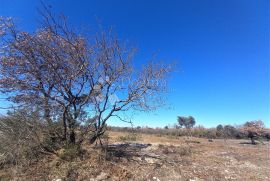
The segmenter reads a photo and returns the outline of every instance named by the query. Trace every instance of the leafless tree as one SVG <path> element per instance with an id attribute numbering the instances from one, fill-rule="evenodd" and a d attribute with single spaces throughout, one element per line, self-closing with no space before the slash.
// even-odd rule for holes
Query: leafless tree
<path id="1" fill-rule="evenodd" d="M 19 30 L 12 19 L 8 18 L 1 18 L 0 33 L 2 39 L 1 43 L 0 66 L 0 91 L 6 95 L 8 100 L 14 103 L 13 106 L 28 107 L 36 107 L 40 109 L 44 119 L 49 127 L 55 123 L 60 121 L 62 126 L 62 137 L 63 141 L 67 140 L 71 143 L 81 143 L 90 131 L 93 133 L 90 142 L 92 143 L 104 133 L 106 122 L 112 117 L 116 117 L 123 121 L 122 113 L 131 109 L 135 110 L 144 111 L 152 110 L 162 105 L 162 94 L 166 92 L 167 84 L 167 77 L 172 67 L 164 64 L 151 61 L 139 68 L 134 68 L 133 59 L 135 52 L 133 48 L 129 48 L 120 42 L 118 38 L 109 31 L 101 31 L 90 38 L 80 34 L 69 26 L 64 16 L 55 17 L 46 6 L 45 10 L 41 12 L 42 20 L 41 27 L 32 33 Z M 84 130 L 76 134 L 76 130 L 80 124 L 84 126 Z M 52 134 L 53 130 L 49 133 Z"/>

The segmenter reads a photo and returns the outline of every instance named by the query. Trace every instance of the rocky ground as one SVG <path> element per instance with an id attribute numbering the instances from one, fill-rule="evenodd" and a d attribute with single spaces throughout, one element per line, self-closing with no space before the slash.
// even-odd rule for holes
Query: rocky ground
<path id="1" fill-rule="evenodd" d="M 270 146 L 269 142 L 262 143 L 255 145 L 249 144 L 248 140 L 211 140 L 195 138 L 171 137 L 156 135 L 139 135 L 135 141 L 120 141 L 119 137 L 126 135 L 128 133 L 110 132 L 109 137 L 108 146 L 102 149 L 87 145 L 84 146 L 85 153 L 82 156 L 71 161 L 67 161 L 54 156 L 49 156 L 27 168 L 16 168 L 3 171 L 0 174 L 0 178 L 8 180 L 53 180 L 57 181 L 64 180 L 151 180 L 161 181 L 176 180 L 190 181 L 208 180 L 243 180 L 260 181 L 270 180 Z"/>

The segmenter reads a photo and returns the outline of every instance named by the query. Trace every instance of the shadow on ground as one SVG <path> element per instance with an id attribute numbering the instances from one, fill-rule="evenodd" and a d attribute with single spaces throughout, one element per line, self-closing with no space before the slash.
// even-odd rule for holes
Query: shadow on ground
<path id="1" fill-rule="evenodd" d="M 163 145 L 153 146 L 152 144 L 130 143 L 114 143 L 116 144 L 111 144 L 104 147 L 102 149 L 106 154 L 106 159 L 111 161 L 115 161 L 117 162 L 123 160 L 121 159 L 125 159 L 129 161 L 141 162 L 153 164 L 153 163 L 158 164 L 164 163 L 168 164 L 172 164 L 181 163 L 184 165 L 190 164 L 189 159 L 188 159 L 191 154 L 191 150 L 190 146 L 182 147 L 176 147 L 172 145 L 168 146 L 167 145 Z"/>
<path id="2" fill-rule="evenodd" d="M 143 149 L 144 149 L 151 146 L 151 144 L 147 144 L 133 143 L 123 143 L 119 144 L 114 144 L 108 145 L 105 147 L 107 154 L 111 157 L 124 157 L 128 159 L 133 157 L 136 156 L 141 156 L 142 150 Z"/>

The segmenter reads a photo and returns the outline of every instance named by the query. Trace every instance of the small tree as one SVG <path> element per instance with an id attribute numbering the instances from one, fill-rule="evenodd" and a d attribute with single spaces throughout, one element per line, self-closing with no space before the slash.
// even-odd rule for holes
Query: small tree
<path id="1" fill-rule="evenodd" d="M 193 116 L 185 117 L 178 116 L 178 122 L 180 126 L 181 127 L 185 127 L 186 129 L 190 129 L 194 126 L 196 122 L 195 123 L 195 118 L 191 117 Z"/>
<path id="2" fill-rule="evenodd" d="M 225 125 L 223 128 L 223 137 L 224 135 L 225 139 L 230 138 L 235 138 L 238 133 L 238 130 L 233 126 L 229 125 Z"/>
<path id="3" fill-rule="evenodd" d="M 251 139 L 251 143 L 254 144 L 256 144 L 255 141 L 256 138 L 261 136 L 263 135 L 265 131 L 264 130 L 264 123 L 260 120 L 254 120 L 256 121 L 251 121 L 247 122 L 243 125 L 242 130 L 247 137 Z"/>
<path id="4" fill-rule="evenodd" d="M 184 127 L 185 127 L 185 130 L 186 128 L 190 137 L 191 135 L 191 128 L 195 125 L 196 121 L 195 123 L 195 118 L 191 116 L 187 117 L 184 117 L 178 116 L 177 121 L 178 119 L 178 123 L 181 128 Z"/>
<path id="5" fill-rule="evenodd" d="M 89 131 L 93 132 L 90 140 L 91 144 L 105 132 L 106 122 L 112 117 L 116 117 L 123 121 L 123 112 L 133 109 L 133 110 L 146 111 L 153 110 L 163 104 L 161 95 L 166 91 L 167 84 L 166 82 L 168 73 L 171 71 L 171 66 L 166 65 L 152 61 L 150 61 L 140 69 L 133 66 L 134 48 L 128 48 L 122 43 L 110 32 L 101 31 L 98 35 L 91 36 L 84 36 L 76 31 L 69 27 L 65 17 L 55 17 L 45 6 L 45 10 L 42 14 L 42 22 L 41 27 L 32 33 L 19 30 L 15 25 L 12 19 L 0 18 L 0 91 L 6 95 L 7 99 L 12 102 L 14 106 L 25 107 L 36 107 L 40 112 L 48 127 L 53 129 L 52 125 L 56 122 L 61 123 L 62 137 L 63 142 L 68 141 L 70 144 L 81 143 Z M 84 129 L 79 136 L 77 130 L 80 125 L 84 125 Z M 56 130 L 50 129 L 50 134 Z"/>
<path id="6" fill-rule="evenodd" d="M 216 128 L 216 135 L 217 137 L 221 137 L 224 136 L 223 131 L 224 133 L 224 129 L 222 125 L 220 123 Z"/>

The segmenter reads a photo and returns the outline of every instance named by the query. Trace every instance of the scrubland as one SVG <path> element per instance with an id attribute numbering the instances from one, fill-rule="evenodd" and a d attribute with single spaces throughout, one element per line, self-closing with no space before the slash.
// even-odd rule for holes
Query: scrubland
<path id="1" fill-rule="evenodd" d="M 250 144 L 250 140 L 216 139 L 210 139 L 203 138 L 171 136 L 151 134 L 144 134 L 109 131 L 107 135 L 102 139 L 103 146 L 95 145 L 83 144 L 83 151 L 76 157 L 72 157 L 72 151 L 67 152 L 63 149 L 58 151 L 58 156 L 54 155 L 48 155 L 36 162 L 31 164 L 27 167 L 10 167 L 2 168 L 0 174 L 0 180 L 167 180 L 248 180 L 270 180 L 270 146 L 269 142 L 265 141 L 255 145 Z"/>

